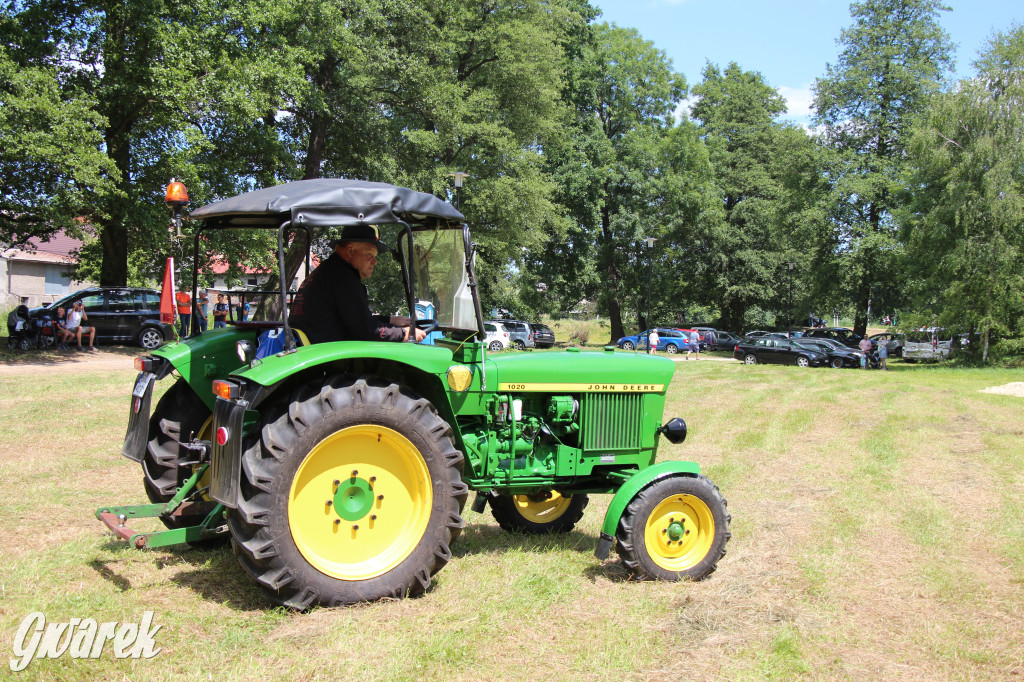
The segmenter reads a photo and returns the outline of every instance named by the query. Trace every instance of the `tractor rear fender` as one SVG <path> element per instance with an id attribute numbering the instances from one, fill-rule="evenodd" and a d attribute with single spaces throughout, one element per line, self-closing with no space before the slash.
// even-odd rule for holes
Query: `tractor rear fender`
<path id="1" fill-rule="evenodd" d="M 595 555 L 602 560 L 608 557 L 620 518 L 629 502 L 645 487 L 659 479 L 675 476 L 684 476 L 697 477 L 700 473 L 699 465 L 693 462 L 685 461 L 663 461 L 639 471 L 626 481 L 618 490 L 609 505 L 602 528 L 601 535 Z"/>
<path id="2" fill-rule="evenodd" d="M 283 395 L 291 395 L 295 386 L 323 383 L 329 376 L 337 374 L 375 375 L 406 386 L 431 402 L 442 418 L 450 424 L 458 446 L 463 447 L 456 421 L 439 373 L 443 376 L 452 363 L 451 352 L 440 348 L 405 343 L 337 342 L 310 346 L 266 358 L 258 364 L 235 371 L 230 378 L 244 379 L 245 389 L 238 399 L 217 398 L 214 413 L 214 428 L 227 428 L 225 442 L 214 441 L 212 455 L 212 478 L 211 497 L 229 507 L 235 507 L 240 470 L 245 412 Z"/>

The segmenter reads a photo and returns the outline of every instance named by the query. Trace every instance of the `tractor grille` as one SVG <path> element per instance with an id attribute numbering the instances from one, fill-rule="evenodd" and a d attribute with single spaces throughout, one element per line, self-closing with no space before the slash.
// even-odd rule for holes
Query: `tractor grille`
<path id="1" fill-rule="evenodd" d="M 601 450 L 632 449 L 640 447 L 643 418 L 642 394 L 589 393 L 582 396 L 581 417 L 581 429 L 583 433 L 583 450 Z"/>

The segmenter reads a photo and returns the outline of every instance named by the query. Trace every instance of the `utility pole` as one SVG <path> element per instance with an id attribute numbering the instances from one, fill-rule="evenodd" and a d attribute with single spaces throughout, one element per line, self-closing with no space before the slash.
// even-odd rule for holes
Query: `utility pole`
<path id="1" fill-rule="evenodd" d="M 455 208 L 461 212 L 461 191 L 463 184 L 463 179 L 470 176 L 468 173 L 460 172 L 454 172 L 449 174 L 454 177 L 454 182 L 456 190 L 455 201 Z"/>
<path id="2" fill-rule="evenodd" d="M 648 249 L 649 271 L 648 291 L 646 320 L 648 328 L 653 328 L 650 317 L 651 311 L 651 293 L 653 274 L 653 248 L 656 238 L 649 237 L 645 239 Z"/>

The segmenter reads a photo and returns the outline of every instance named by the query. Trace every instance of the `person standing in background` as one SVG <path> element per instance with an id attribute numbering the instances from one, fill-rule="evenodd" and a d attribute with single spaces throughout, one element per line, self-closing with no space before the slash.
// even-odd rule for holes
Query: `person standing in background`
<path id="1" fill-rule="evenodd" d="M 205 332 L 208 326 L 209 304 L 208 294 L 204 291 L 199 294 L 199 326 L 200 333 Z"/>
<path id="2" fill-rule="evenodd" d="M 185 291 L 180 291 L 175 294 L 176 305 L 180 323 L 179 335 L 182 339 L 188 337 L 190 333 L 191 309 L 191 297 L 189 293 Z"/>
<path id="3" fill-rule="evenodd" d="M 217 298 L 217 302 L 214 307 L 214 329 L 227 327 L 226 323 L 229 313 L 229 305 L 224 294 L 218 294 Z"/>
<path id="4" fill-rule="evenodd" d="M 660 341 L 660 337 L 658 333 L 657 329 L 652 329 L 648 336 L 648 354 L 656 354 L 658 345 Z"/>

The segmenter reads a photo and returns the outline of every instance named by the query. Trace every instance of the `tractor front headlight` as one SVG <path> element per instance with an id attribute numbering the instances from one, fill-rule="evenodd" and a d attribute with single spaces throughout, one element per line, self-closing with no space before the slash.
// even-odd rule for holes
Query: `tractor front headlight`
<path id="1" fill-rule="evenodd" d="M 245 340 L 241 340 L 236 343 L 236 351 L 240 361 L 244 364 L 249 364 L 254 356 L 255 350 L 255 346 L 251 341 Z"/>

